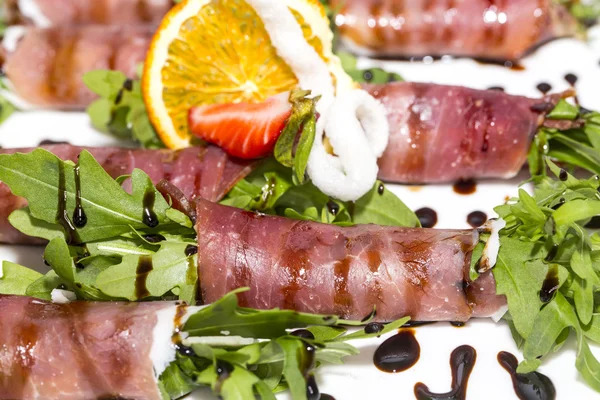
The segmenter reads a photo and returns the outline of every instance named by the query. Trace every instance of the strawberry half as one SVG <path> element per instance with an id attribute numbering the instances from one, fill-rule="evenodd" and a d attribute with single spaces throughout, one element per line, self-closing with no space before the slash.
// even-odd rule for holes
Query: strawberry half
<path id="1" fill-rule="evenodd" d="M 275 145 L 291 114 L 292 106 L 289 100 L 289 91 L 269 98 L 261 103 L 218 104 L 194 107 L 189 111 L 188 120 L 190 131 L 198 137 L 208 142 L 218 145 L 231 155 L 246 159 L 252 159 L 271 155 Z"/>

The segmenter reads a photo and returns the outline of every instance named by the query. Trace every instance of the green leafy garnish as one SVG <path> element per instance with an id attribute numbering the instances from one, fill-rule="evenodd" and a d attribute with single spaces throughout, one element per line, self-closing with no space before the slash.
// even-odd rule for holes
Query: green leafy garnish
<path id="1" fill-rule="evenodd" d="M 164 390 L 170 398 L 176 398 L 202 386 L 209 386 L 214 394 L 227 400 L 252 398 L 273 399 L 276 392 L 289 389 L 293 399 L 307 399 L 307 385 L 319 365 L 342 363 L 343 357 L 358 354 L 358 349 L 346 342 L 350 340 L 369 338 L 392 332 L 408 322 L 409 318 L 404 318 L 389 324 L 380 333 L 368 334 L 361 329 L 349 334 L 345 325 L 359 323 L 341 320 L 337 317 L 300 313 L 288 310 L 257 310 L 239 307 L 237 294 L 247 289 L 240 289 L 225 296 L 218 301 L 192 315 L 182 329 L 190 336 L 182 342 L 190 350 L 184 355 L 178 355 L 176 360 L 160 377 Z M 290 330 L 306 328 L 313 334 L 314 339 L 294 335 Z M 224 339 L 229 345 L 219 345 Z"/>
<path id="2" fill-rule="evenodd" d="M 585 169 L 595 174 L 600 174 L 600 113 L 586 111 L 561 99 L 557 105 L 547 116 L 552 122 L 565 123 L 565 128 L 559 127 L 541 127 L 534 138 L 534 142 L 531 146 L 528 159 L 529 167 L 532 176 L 546 175 L 545 157 L 549 157 L 554 160 Z"/>
<path id="3" fill-rule="evenodd" d="M 399 74 L 387 71 L 381 68 L 360 69 L 357 65 L 357 58 L 353 55 L 344 51 L 337 51 L 336 55 L 340 58 L 343 68 L 350 77 L 357 83 L 364 83 L 381 84 L 390 82 L 403 81 L 403 79 Z"/>
<path id="4" fill-rule="evenodd" d="M 600 343 L 597 327 L 596 313 L 600 308 L 600 299 L 596 295 L 600 282 L 600 259 L 597 255 L 600 250 L 600 236 L 596 233 L 591 234 L 585 226 L 594 217 L 600 213 L 599 181 L 597 176 L 581 181 L 549 161 L 547 166 L 559 180 L 543 176 L 534 177 L 535 188 L 533 197 L 524 190 L 520 190 L 518 198 L 495 209 L 507 224 L 500 234 L 501 245 L 496 266 L 493 271 L 497 284 L 497 293 L 506 295 L 509 308 L 507 317 L 517 343 L 523 347 L 525 360 L 519 367 L 519 372 L 526 373 L 536 369 L 548 354 L 559 349 L 571 333 L 575 333 L 578 345 L 576 366 L 587 383 L 596 390 L 600 390 L 600 365 L 589 350 L 588 341 Z"/>
<path id="5" fill-rule="evenodd" d="M 251 174 L 235 186 L 221 202 L 222 204 L 273 215 L 285 216 L 290 218 L 342 225 L 363 224 L 374 223 L 382 225 L 416 227 L 420 226 L 418 218 L 395 194 L 385 188 L 383 182 L 377 181 L 372 190 L 355 202 L 342 202 L 331 198 L 324 194 L 309 181 L 296 186 L 292 170 L 279 164 L 273 159 L 268 159 Z"/>
<path id="6" fill-rule="evenodd" d="M 151 148 L 160 148 L 165 146 L 157 135 L 148 117 L 146 109 L 141 92 L 141 85 L 139 80 L 128 79 L 123 73 L 118 71 L 96 70 L 87 73 L 83 76 L 83 80 L 87 87 L 101 97 L 89 106 L 87 110 L 93 126 L 100 131 L 112 134 L 121 139 L 131 140 L 139 143 L 142 147 Z"/>

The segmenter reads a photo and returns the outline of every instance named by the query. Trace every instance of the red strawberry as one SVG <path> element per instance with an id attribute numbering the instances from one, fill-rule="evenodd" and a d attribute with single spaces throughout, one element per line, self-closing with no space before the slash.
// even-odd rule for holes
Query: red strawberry
<path id="1" fill-rule="evenodd" d="M 231 155 L 246 159 L 252 159 L 271 155 L 275 145 L 291 114 L 292 106 L 289 101 L 289 93 L 282 93 L 267 99 L 261 103 L 218 104 L 194 107 L 189 111 L 188 121 L 191 132 L 203 140 L 218 145 Z"/>

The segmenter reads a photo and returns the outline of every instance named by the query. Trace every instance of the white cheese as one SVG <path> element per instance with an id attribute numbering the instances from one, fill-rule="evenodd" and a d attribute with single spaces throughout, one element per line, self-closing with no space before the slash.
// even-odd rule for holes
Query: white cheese
<path id="1" fill-rule="evenodd" d="M 52 25 L 50 20 L 44 15 L 38 4 L 36 0 L 18 0 L 18 5 L 20 13 L 25 17 L 33 22 L 35 26 L 44 28 L 48 27 Z"/>
<path id="2" fill-rule="evenodd" d="M 75 293 L 67 290 L 57 289 L 53 289 L 51 293 L 51 298 L 53 303 L 60 304 L 64 304 L 77 300 L 77 297 Z"/>
<path id="3" fill-rule="evenodd" d="M 10 26 L 5 29 L 2 40 L 2 45 L 5 50 L 9 53 L 14 52 L 17 48 L 19 40 L 26 34 L 27 28 L 23 26 Z"/>
<path id="4" fill-rule="evenodd" d="M 175 318 L 179 306 L 174 304 L 173 305 L 162 309 L 156 312 L 157 321 L 152 333 L 153 340 L 150 352 L 150 358 L 154 366 L 155 378 L 157 379 L 176 358 L 176 350 L 172 341 L 172 338 L 175 332 Z"/>
<path id="5" fill-rule="evenodd" d="M 484 227 L 490 231 L 490 236 L 484 248 L 481 261 L 481 265 L 485 265 L 485 270 L 488 270 L 494 267 L 496 264 L 500 248 L 500 244 L 499 231 L 506 226 L 506 222 L 501 218 L 493 219 L 488 221 Z"/>
<path id="6" fill-rule="evenodd" d="M 313 96 L 321 96 L 316 107 L 319 117 L 316 127 L 315 141 L 308 162 L 307 170 L 314 184 L 327 195 L 346 201 L 358 200 L 372 188 L 376 180 L 378 170 L 377 159 L 384 152 L 389 136 L 389 129 L 385 111 L 379 102 L 362 90 L 357 90 L 346 93 L 338 93 L 339 97 L 335 98 L 336 90 L 328 65 L 305 39 L 301 27 L 288 7 L 285 1 L 259 0 L 247 0 L 261 19 L 278 54 L 289 66 L 296 76 L 302 89 L 311 91 Z M 325 132 L 331 143 L 337 156 L 327 154 L 323 142 Z"/>

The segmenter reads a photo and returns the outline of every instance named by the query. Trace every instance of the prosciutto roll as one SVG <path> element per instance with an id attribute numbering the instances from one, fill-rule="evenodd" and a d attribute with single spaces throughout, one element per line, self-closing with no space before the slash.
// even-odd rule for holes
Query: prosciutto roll
<path id="1" fill-rule="evenodd" d="M 365 89 L 382 102 L 387 111 L 390 130 L 389 145 L 379 161 L 379 178 L 385 181 L 408 183 L 439 183 L 471 178 L 510 178 L 516 175 L 525 163 L 533 136 L 544 121 L 545 114 L 562 95 L 539 100 L 509 95 L 501 91 L 479 90 L 462 87 L 417 83 L 398 82 L 381 85 L 364 85 Z"/>
<path id="2" fill-rule="evenodd" d="M 34 25 L 40 27 L 76 25 L 85 24 L 120 25 L 132 25 L 148 23 L 158 23 L 173 4 L 173 0 L 5 0 L 1 7 L 3 19 L 9 24 L 21 24 Z"/>
<path id="3" fill-rule="evenodd" d="M 469 268 L 473 249 L 478 242 L 478 230 L 443 230 L 402 228 L 371 225 L 344 227 L 257 214 L 200 200 L 197 208 L 198 260 L 201 291 L 205 302 L 213 302 L 235 288 L 250 287 L 250 291 L 239 294 L 241 304 L 248 307 L 266 309 L 277 307 L 312 313 L 335 314 L 347 319 L 360 320 L 371 313 L 375 307 L 377 320 L 388 322 L 407 315 L 418 321 L 465 321 L 472 317 L 489 317 L 506 305 L 504 297 L 495 295 L 495 282 L 492 274 L 487 272 L 474 282 L 469 281 Z"/>
<path id="4" fill-rule="evenodd" d="M 330 0 L 332 9 L 337 12 L 335 21 L 344 42 L 350 49 L 362 54 L 395 57 L 416 57 L 449 55 L 498 60 L 517 60 L 538 45 L 555 38 L 576 35 L 578 26 L 576 20 L 569 14 L 566 8 L 551 0 L 505 0 L 501 1 L 479 0 Z"/>
<path id="5" fill-rule="evenodd" d="M 217 146 L 195 147 L 179 150 L 159 150 L 112 148 L 93 148 L 74 146 L 65 144 L 41 146 L 62 159 L 76 162 L 80 152 L 87 149 L 113 178 L 129 174 L 136 168 L 145 171 L 155 184 L 164 179 L 177 187 L 188 199 L 204 198 L 211 201 L 218 201 L 241 179 L 251 172 L 253 163 L 232 158 Z M 0 242 L 14 244 L 39 243 L 39 239 L 28 237 L 13 228 L 8 221 L 8 216 L 15 210 L 27 206 L 26 199 L 15 196 L 5 184 L 0 183 Z M 26 153 L 35 149 L 25 148 L 23 149 L 1 149 L 0 154 L 9 154 L 19 152 Z"/>
<path id="6" fill-rule="evenodd" d="M 85 85 L 82 78 L 85 73 L 100 69 L 121 71 L 131 78 L 135 77 L 137 66 L 144 62 L 147 49 L 154 31 L 154 25 L 121 27 L 117 26 L 92 26 L 47 28 L 49 29 L 14 27 L 5 37 L 2 57 L 4 61 L 2 68 L 5 80 L 13 95 L 7 98 L 22 108 L 49 108 L 71 110 L 80 110 L 88 106 L 96 97 Z"/>
<path id="7" fill-rule="evenodd" d="M 77 302 L 66 304 L 54 304 L 23 296 L 0 296 L 0 400 L 43 400 L 120 399 L 161 400 L 156 378 L 175 357 L 174 350 L 170 344 L 174 331 L 177 308 L 173 303 L 156 302 L 134 303 L 113 303 Z M 162 322 L 166 324 L 164 332 L 160 330 Z"/>

